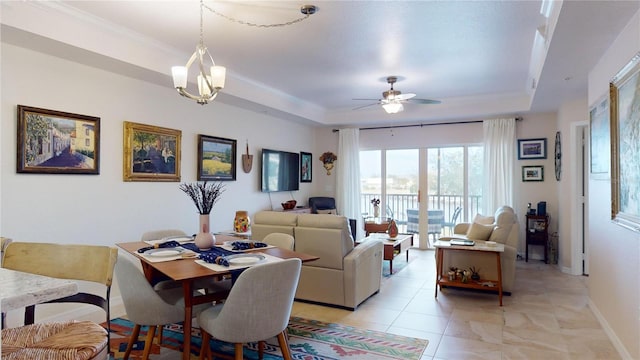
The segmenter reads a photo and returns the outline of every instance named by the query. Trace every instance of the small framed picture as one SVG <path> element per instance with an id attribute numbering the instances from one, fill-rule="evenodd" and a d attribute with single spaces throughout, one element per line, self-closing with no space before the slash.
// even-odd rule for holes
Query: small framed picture
<path id="1" fill-rule="evenodd" d="M 236 181 L 236 153 L 237 141 L 233 139 L 229 139 L 203 135 L 198 135 L 198 148 L 197 179 L 200 181 L 212 180 L 217 181 Z"/>
<path id="2" fill-rule="evenodd" d="M 535 166 L 522 166 L 522 180 L 523 182 L 534 181 L 544 181 L 544 169 L 542 165 L 539 165 Z"/>
<path id="3" fill-rule="evenodd" d="M 312 182 L 312 154 L 305 152 L 301 152 L 300 161 L 300 182 Z"/>
<path id="4" fill-rule="evenodd" d="M 69 113 L 26 106 L 18 104 L 17 145 L 17 173 L 76 174 L 99 174 L 100 144 L 100 118 L 96 117 Z"/>
<path id="5" fill-rule="evenodd" d="M 547 159 L 547 138 L 541 138 L 539 139 L 518 139 L 518 160 L 535 159 Z"/>

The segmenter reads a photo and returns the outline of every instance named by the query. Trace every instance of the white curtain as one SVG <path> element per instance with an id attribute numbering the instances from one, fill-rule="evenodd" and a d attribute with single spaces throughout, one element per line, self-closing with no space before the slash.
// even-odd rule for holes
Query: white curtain
<path id="1" fill-rule="evenodd" d="M 362 212 L 360 206 L 360 200 L 361 196 L 360 187 L 359 135 L 359 129 L 339 129 L 339 138 L 337 167 L 336 192 L 336 206 L 340 214 L 352 219 L 356 219 L 356 226 L 357 230 L 356 237 L 359 239 L 363 237 Z"/>
<path id="2" fill-rule="evenodd" d="M 514 171 L 514 160 L 516 152 L 515 140 L 515 119 L 496 119 L 483 121 L 484 145 L 483 215 L 492 215 L 499 206 L 506 205 L 513 207 L 514 197 L 513 191 Z"/>

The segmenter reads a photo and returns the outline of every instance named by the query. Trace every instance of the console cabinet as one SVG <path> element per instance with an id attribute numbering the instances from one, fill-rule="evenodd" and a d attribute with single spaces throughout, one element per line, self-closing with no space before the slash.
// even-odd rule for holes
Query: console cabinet
<path id="1" fill-rule="evenodd" d="M 548 263 L 548 237 L 549 215 L 536 215 L 526 214 L 526 221 L 527 226 L 526 231 L 526 240 L 525 261 L 528 261 L 528 254 L 530 245 L 544 246 L 544 259 L 545 263 Z"/>

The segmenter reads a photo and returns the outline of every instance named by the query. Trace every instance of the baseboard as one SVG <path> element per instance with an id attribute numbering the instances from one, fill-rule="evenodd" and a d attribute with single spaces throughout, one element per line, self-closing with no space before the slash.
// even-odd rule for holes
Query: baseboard
<path id="1" fill-rule="evenodd" d="M 598 321 L 618 352 L 622 359 L 629 360 L 633 360 L 632 356 L 629 353 L 615 333 L 611 328 L 606 320 L 595 304 L 594 304 L 589 297 L 588 304 L 589 308 L 591 309 Z"/>

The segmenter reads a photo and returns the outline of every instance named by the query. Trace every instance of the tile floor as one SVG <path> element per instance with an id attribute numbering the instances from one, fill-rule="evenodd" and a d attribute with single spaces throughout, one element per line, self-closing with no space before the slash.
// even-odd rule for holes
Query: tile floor
<path id="1" fill-rule="evenodd" d="M 381 292 L 366 301 L 355 311 L 351 311 L 299 302 L 294 303 L 292 315 L 429 340 L 429 344 L 421 359 L 621 359 L 587 304 L 586 277 L 562 274 L 554 265 L 546 265 L 538 261 L 517 261 L 516 286 L 512 295 L 503 297 L 503 308 L 498 305 L 497 295 L 448 289 L 434 297 L 435 285 L 435 262 L 433 250 L 411 249 L 409 264 L 390 277 L 383 277 Z M 399 263 L 405 260 L 403 255 L 394 260 Z"/>

